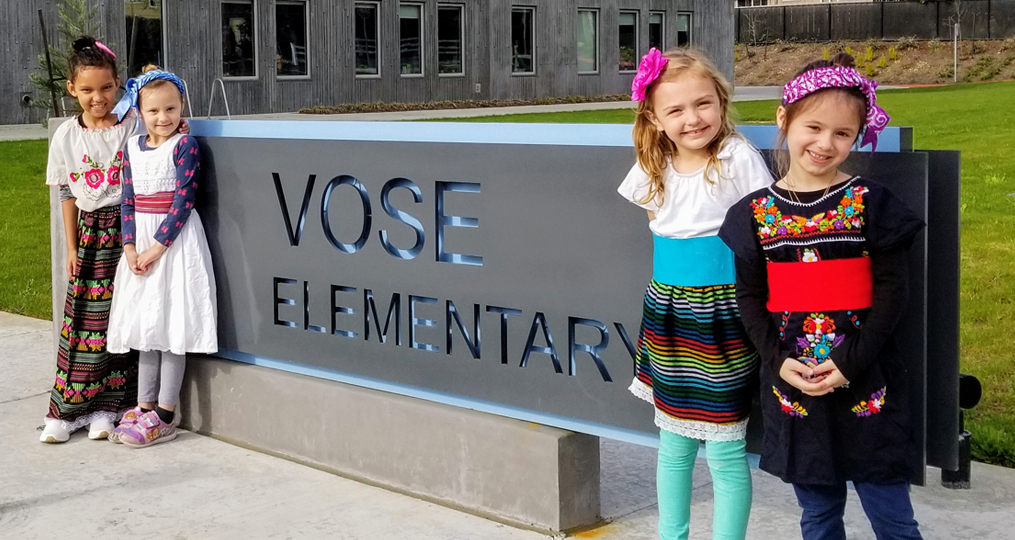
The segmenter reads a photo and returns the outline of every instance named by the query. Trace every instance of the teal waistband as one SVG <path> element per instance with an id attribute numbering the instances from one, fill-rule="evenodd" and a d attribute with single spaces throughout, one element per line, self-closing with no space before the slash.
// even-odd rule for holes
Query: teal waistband
<path id="1" fill-rule="evenodd" d="M 654 235 L 653 279 L 659 283 L 678 286 L 698 286 L 723 285 L 735 283 L 734 255 L 718 236 L 710 236 L 685 239 L 675 239 Z"/>

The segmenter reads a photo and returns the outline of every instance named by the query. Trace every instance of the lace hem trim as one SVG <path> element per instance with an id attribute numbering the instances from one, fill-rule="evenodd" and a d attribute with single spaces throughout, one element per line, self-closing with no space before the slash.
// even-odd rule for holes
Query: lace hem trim
<path id="1" fill-rule="evenodd" d="M 635 377 L 628 390 L 637 397 L 654 405 L 654 400 L 653 389 Z"/>
<path id="2" fill-rule="evenodd" d="M 96 420 L 104 418 L 115 424 L 121 414 L 105 411 L 97 411 L 92 413 L 82 416 L 70 421 L 46 417 L 45 421 L 47 424 L 51 422 L 59 422 L 63 429 L 70 433 L 89 425 Z"/>
<path id="3" fill-rule="evenodd" d="M 655 425 L 661 429 L 693 439 L 708 441 L 725 442 L 740 440 L 746 437 L 748 418 L 735 424 L 715 424 L 674 418 L 655 408 Z M 655 401 L 652 388 L 635 377 L 628 390 L 637 397 L 654 405 Z"/>
<path id="4" fill-rule="evenodd" d="M 657 409 L 655 415 L 655 422 L 656 426 L 667 431 L 690 438 L 705 441 L 726 442 L 744 439 L 746 435 L 748 419 L 735 424 L 723 425 L 677 419 L 669 416 Z"/>

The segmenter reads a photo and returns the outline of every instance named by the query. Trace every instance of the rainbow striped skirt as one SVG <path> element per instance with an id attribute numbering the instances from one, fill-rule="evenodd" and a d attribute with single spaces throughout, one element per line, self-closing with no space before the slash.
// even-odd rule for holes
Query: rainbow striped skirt
<path id="1" fill-rule="evenodd" d="M 744 438 L 757 374 L 758 354 L 747 337 L 736 304 L 733 253 L 715 236 L 681 239 L 655 236 L 653 278 L 646 291 L 642 324 L 639 335 L 636 360 L 636 376 L 630 388 L 635 395 L 655 405 L 655 424 L 663 430 L 699 440 L 730 441 Z"/>

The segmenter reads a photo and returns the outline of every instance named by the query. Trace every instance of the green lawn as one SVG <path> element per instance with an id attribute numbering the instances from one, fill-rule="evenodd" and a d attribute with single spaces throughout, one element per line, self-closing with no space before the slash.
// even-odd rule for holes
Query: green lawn
<path id="1" fill-rule="evenodd" d="M 880 101 L 893 117 L 893 124 L 914 126 L 917 148 L 962 150 L 962 253 L 961 306 L 962 371 L 977 376 L 984 385 L 984 400 L 967 415 L 967 427 L 974 433 L 974 456 L 982 461 L 1015 467 L 1015 345 L 1004 327 L 1015 323 L 1015 174 L 1015 85 L 1015 81 L 883 92 Z M 0 290 L 0 309 L 48 319 L 50 306 L 49 249 L 47 190 L 43 187 L 46 156 L 45 141 L 0 143 L 0 187 L 0 271 L 6 280 Z M 598 111 L 470 118 L 464 121 L 607 123 L 630 123 L 634 119 L 632 110 Z M 737 105 L 741 122 L 772 122 L 775 102 L 745 102 Z"/>
<path id="2" fill-rule="evenodd" d="M 45 319 L 51 318 L 49 203 L 49 189 L 44 186 L 47 157 L 47 141 L 26 141 L 0 143 L 0 209 L 0 274 L 3 278 L 3 284 L 0 288 L 0 310 Z"/>
<path id="3" fill-rule="evenodd" d="M 961 370 L 979 378 L 985 388 L 982 402 L 966 415 L 967 427 L 973 434 L 975 459 L 1015 468 L 1015 343 L 1005 327 L 1015 323 L 1015 148 L 1015 82 L 996 83 L 899 90 L 880 93 L 879 102 L 893 116 L 892 125 L 914 126 L 915 147 L 929 149 L 957 149 L 962 152 L 961 359 Z M 632 123 L 632 110 L 609 110 L 471 118 L 467 121 L 522 122 Z M 773 122 L 777 104 L 774 100 L 736 103 L 740 122 Z"/>

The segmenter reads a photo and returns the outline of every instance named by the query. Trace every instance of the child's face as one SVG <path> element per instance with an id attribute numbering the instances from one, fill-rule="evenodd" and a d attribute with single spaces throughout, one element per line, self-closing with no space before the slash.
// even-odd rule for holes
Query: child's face
<path id="1" fill-rule="evenodd" d="M 99 67 L 87 66 L 78 69 L 72 81 L 67 81 L 68 93 L 77 99 L 83 113 L 97 119 L 102 119 L 110 113 L 116 102 L 116 92 L 119 86 L 119 80 L 108 67 Z"/>
<path id="2" fill-rule="evenodd" d="M 707 147 L 717 136 L 723 121 L 722 112 L 715 84 L 712 79 L 695 73 L 687 73 L 672 81 L 660 82 L 653 92 L 651 120 L 658 130 L 664 132 L 675 144 L 680 152 L 696 153 Z"/>
<path id="3" fill-rule="evenodd" d="M 139 95 L 140 111 L 149 134 L 156 135 L 160 137 L 169 137 L 175 134 L 179 126 L 183 107 L 182 97 L 178 89 L 172 84 L 163 84 L 158 86 L 142 88 Z"/>
<path id="4" fill-rule="evenodd" d="M 777 113 L 777 124 L 785 132 L 792 173 L 796 175 L 808 175 L 812 177 L 825 178 L 836 174 L 840 165 L 847 158 L 860 130 L 857 120 L 857 105 L 851 97 L 845 96 L 839 92 L 826 92 L 813 97 L 814 103 L 806 103 L 806 108 L 799 111 L 788 126 L 785 107 L 780 107 Z"/>

